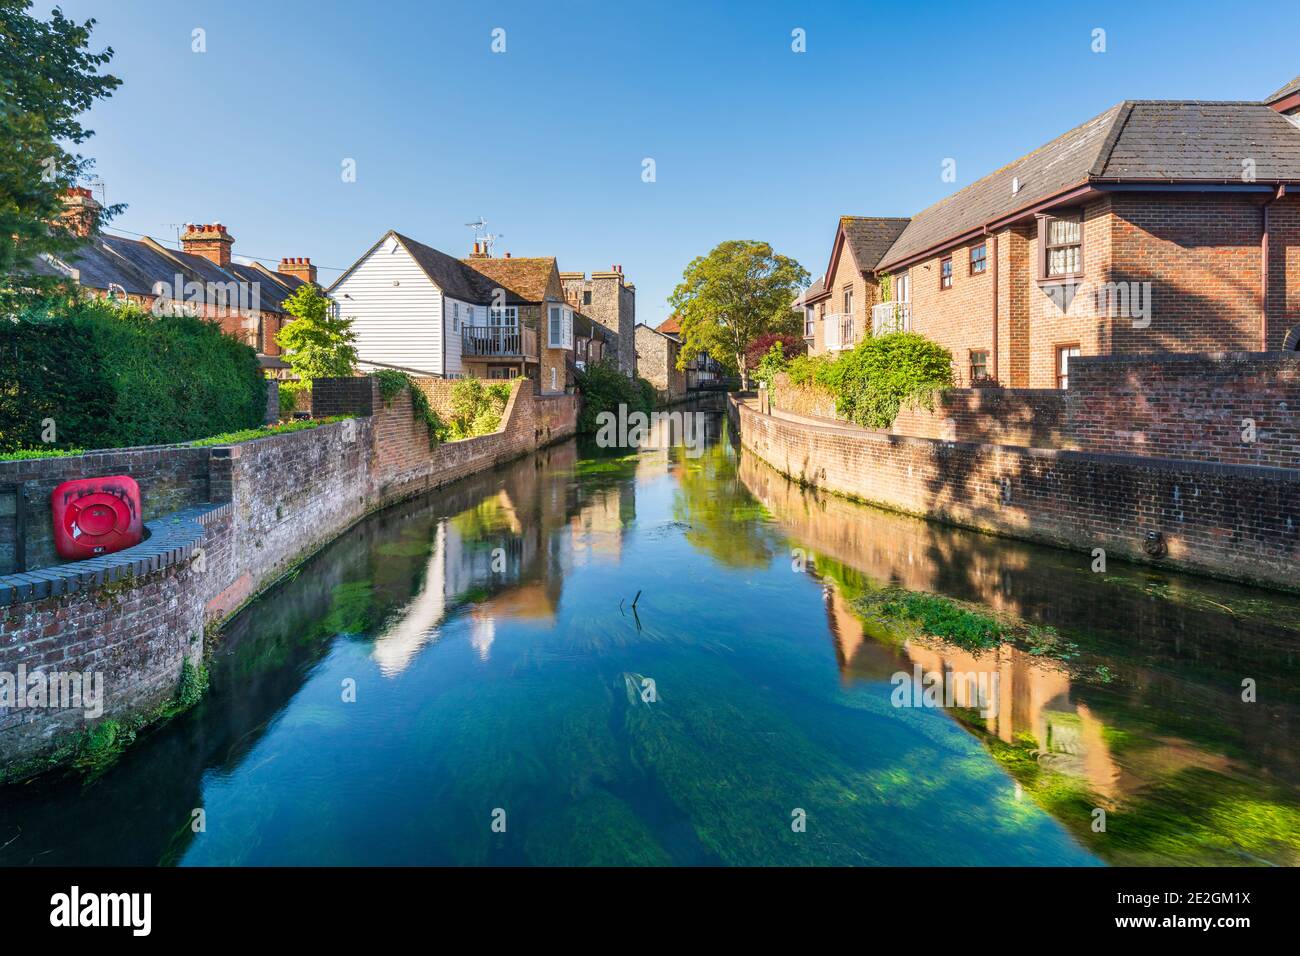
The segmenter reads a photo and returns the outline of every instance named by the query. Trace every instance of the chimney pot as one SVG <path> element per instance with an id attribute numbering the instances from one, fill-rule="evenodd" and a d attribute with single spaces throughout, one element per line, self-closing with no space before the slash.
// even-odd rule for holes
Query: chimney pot
<path id="1" fill-rule="evenodd" d="M 311 259 L 307 257 L 283 257 L 277 270 L 280 274 L 297 278 L 305 282 L 317 283 L 317 268 L 311 264 Z"/>

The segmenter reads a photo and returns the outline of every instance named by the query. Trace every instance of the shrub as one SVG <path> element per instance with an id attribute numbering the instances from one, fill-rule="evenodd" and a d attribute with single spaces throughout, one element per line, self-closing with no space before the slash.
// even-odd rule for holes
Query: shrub
<path id="1" fill-rule="evenodd" d="M 759 359 L 752 374 L 753 379 L 770 389 L 773 384 L 773 380 L 777 374 L 787 369 L 788 365 L 785 356 L 783 343 L 778 340 L 771 345 L 769 351 Z"/>
<path id="2" fill-rule="evenodd" d="M 306 402 L 302 400 L 304 396 L 310 396 L 311 383 L 306 381 L 283 381 L 278 383 L 279 410 L 282 417 L 286 417 L 300 410 L 305 411 Z"/>
<path id="3" fill-rule="evenodd" d="M 286 421 L 278 424 L 218 434 L 188 443 L 193 447 L 203 447 L 229 445 L 271 436 L 310 429 L 344 420 L 351 416 L 336 416 L 328 418 Z"/>
<path id="4" fill-rule="evenodd" d="M 648 413 L 654 409 L 659 405 L 659 393 L 657 388 L 648 380 L 642 377 L 637 376 L 635 383 L 639 391 L 641 400 L 641 408 Z"/>
<path id="5" fill-rule="evenodd" d="M 94 298 L 76 299 L 64 297 L 43 300 L 23 310 L 15 321 L 0 322 L 0 451 L 30 447 L 87 449 L 178 443 L 217 433 L 261 426 L 264 416 L 267 384 L 253 349 L 223 332 L 217 323 L 192 316 L 156 317 L 141 309 Z M 54 441 L 45 443 L 47 420 L 53 420 Z"/>
<path id="6" fill-rule="evenodd" d="M 918 333 L 900 332 L 867 338 L 852 350 L 841 354 L 836 360 L 813 367 L 813 383 L 835 395 L 838 413 L 850 421 L 868 427 L 885 428 L 890 427 L 902 406 L 934 408 L 934 391 L 952 386 L 951 353 Z M 807 368 L 800 368 L 800 375 L 807 375 Z"/>
<path id="7" fill-rule="evenodd" d="M 576 384 L 583 397 L 582 409 L 578 422 L 578 431 L 582 433 L 593 433 L 597 431 L 597 419 L 601 412 L 609 411 L 617 414 L 619 405 L 626 405 L 628 412 L 639 411 L 650 413 L 654 407 L 655 399 L 653 386 L 643 378 L 634 383 L 610 361 L 591 363 L 587 368 L 576 373 Z"/>
<path id="8" fill-rule="evenodd" d="M 792 384 L 803 387 L 812 387 L 818 384 L 816 379 L 821 370 L 830 364 L 831 360 L 825 355 L 810 356 L 803 354 L 795 356 L 788 361 L 785 370 Z"/>
<path id="9" fill-rule="evenodd" d="M 457 382 L 452 389 L 452 420 L 450 424 L 450 433 L 454 441 L 493 433 L 501 427 L 502 417 L 513 387 L 511 383 L 503 381 L 488 382 L 475 378 L 468 378 Z"/>
<path id="10" fill-rule="evenodd" d="M 847 393 L 851 400 L 850 417 L 859 424 L 875 427 L 890 427 L 902 406 L 934 409 L 934 392 L 952 386 L 951 352 L 916 332 L 897 332 L 867 339 L 851 352 L 855 366 L 851 387 Z"/>
<path id="11" fill-rule="evenodd" d="M 773 346 L 779 343 L 786 359 L 805 354 L 807 350 L 806 343 L 802 337 L 792 334 L 768 332 L 758 336 L 747 345 L 745 352 L 748 368 L 755 369 L 769 355 Z"/>

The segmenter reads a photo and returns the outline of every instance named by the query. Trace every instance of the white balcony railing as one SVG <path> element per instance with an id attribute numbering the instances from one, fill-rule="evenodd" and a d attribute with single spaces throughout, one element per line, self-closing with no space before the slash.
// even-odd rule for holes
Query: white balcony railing
<path id="1" fill-rule="evenodd" d="M 902 302 L 887 302 L 872 306 L 872 335 L 876 336 L 892 332 L 912 331 L 912 319 L 910 303 Z"/>
<path id="2" fill-rule="evenodd" d="M 827 314 L 823 320 L 823 338 L 826 351 L 839 351 L 851 349 L 855 346 L 857 338 L 856 334 L 855 315 L 851 313 L 844 314 Z"/>

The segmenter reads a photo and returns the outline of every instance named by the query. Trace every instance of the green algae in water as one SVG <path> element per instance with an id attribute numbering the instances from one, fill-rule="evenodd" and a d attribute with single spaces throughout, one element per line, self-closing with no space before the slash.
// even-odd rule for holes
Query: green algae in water
<path id="1" fill-rule="evenodd" d="M 1295 708 L 1274 686 L 1295 665 L 1267 619 L 1238 620 L 1230 641 L 1193 634 L 1177 616 L 1160 632 L 1161 608 L 1189 609 L 1191 602 L 1063 572 L 1071 559 L 898 518 L 873 518 L 854 539 L 855 511 L 835 509 L 819 534 L 790 534 L 785 523 L 827 513 L 799 491 L 759 501 L 725 445 L 712 445 L 700 459 L 658 453 L 577 459 L 564 447 L 506 468 L 366 520 L 233 622 L 213 663 L 212 690 L 204 705 L 132 747 L 132 757 L 96 781 L 93 801 L 48 788 L 0 806 L 0 837 L 22 830 L 0 862 L 255 864 L 664 865 L 1229 863 L 1296 862 L 1295 769 L 1278 734 Z M 889 676 L 923 651 L 941 658 L 1007 655 L 1017 673 L 1045 674 L 1037 720 L 1005 740 L 976 712 L 894 707 Z M 893 595 L 904 614 L 868 614 L 855 634 L 844 609 L 900 582 L 899 567 L 880 563 L 903 537 L 916 539 L 914 572 L 933 571 L 921 604 Z M 1260 672 L 1265 701 L 1252 713 L 1224 707 L 1244 660 Z M 1008 640 L 988 648 L 977 626 L 969 650 L 923 631 L 992 619 Z M 1088 748 L 1102 747 L 1124 785 L 1104 796 L 1078 768 Z M 509 575 L 490 573 L 483 550 L 510 544 Z M 189 831 L 191 808 L 208 810 L 208 832 Z M 793 572 L 794 547 L 811 554 L 810 575 Z M 1107 808 L 1107 833 L 1090 831 L 1095 807 Z M 1096 612 L 1124 618 L 1099 636 Z M 340 700 L 341 682 L 356 681 L 356 703 Z M 637 615 L 619 608 L 642 590 Z"/>

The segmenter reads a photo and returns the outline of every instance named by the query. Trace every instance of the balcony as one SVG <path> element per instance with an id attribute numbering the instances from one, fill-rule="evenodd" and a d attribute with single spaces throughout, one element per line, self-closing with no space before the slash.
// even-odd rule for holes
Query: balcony
<path id="1" fill-rule="evenodd" d="M 823 320 L 823 338 L 825 349 L 829 351 L 840 351 L 853 349 L 857 342 L 856 316 L 850 312 L 846 314 L 827 314 Z"/>
<path id="2" fill-rule="evenodd" d="M 535 329 L 516 326 L 463 326 L 462 331 L 462 359 L 482 358 L 511 358 L 536 360 L 539 354 L 537 333 Z"/>
<path id="3" fill-rule="evenodd" d="M 893 332 L 900 332 L 911 331 L 912 321 L 910 303 L 904 302 L 886 302 L 872 307 L 872 336 L 877 336 Z"/>

